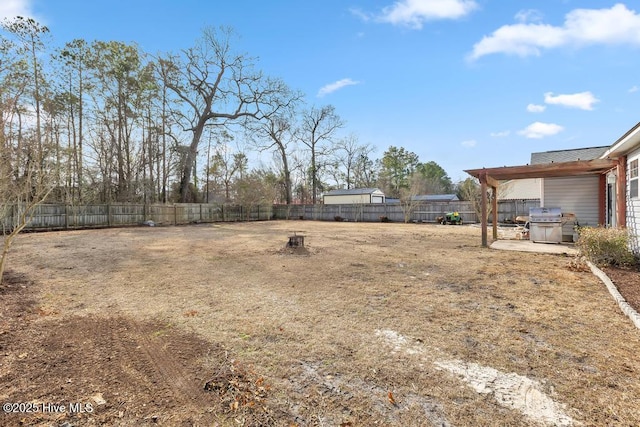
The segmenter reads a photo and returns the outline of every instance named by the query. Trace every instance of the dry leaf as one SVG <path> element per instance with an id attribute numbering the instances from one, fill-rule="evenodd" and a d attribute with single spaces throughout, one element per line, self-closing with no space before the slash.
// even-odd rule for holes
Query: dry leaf
<path id="1" fill-rule="evenodd" d="M 397 404 L 393 395 L 391 391 L 389 391 L 388 394 L 388 399 L 391 404 L 395 406 Z"/>

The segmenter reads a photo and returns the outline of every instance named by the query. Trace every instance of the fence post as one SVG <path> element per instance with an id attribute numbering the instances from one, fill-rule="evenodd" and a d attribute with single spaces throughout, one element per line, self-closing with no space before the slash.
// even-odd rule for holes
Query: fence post
<path id="1" fill-rule="evenodd" d="M 64 209 L 65 225 L 65 229 L 67 229 L 69 228 L 68 211 L 68 207 L 65 203 Z"/>
<path id="2" fill-rule="evenodd" d="M 174 225 L 177 225 L 178 221 L 177 212 L 177 204 L 174 203 Z"/>
<path id="3" fill-rule="evenodd" d="M 110 227 L 111 227 L 112 223 L 111 218 L 111 207 L 110 203 L 107 203 L 107 226 Z"/>
<path id="4" fill-rule="evenodd" d="M 202 204 L 199 204 L 199 210 L 200 218 L 200 222 L 203 222 L 202 208 Z"/>

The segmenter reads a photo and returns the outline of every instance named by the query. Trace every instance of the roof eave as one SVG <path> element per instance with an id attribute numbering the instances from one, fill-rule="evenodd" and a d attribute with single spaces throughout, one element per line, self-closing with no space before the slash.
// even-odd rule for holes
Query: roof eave
<path id="1" fill-rule="evenodd" d="M 612 157 L 618 157 L 624 155 L 630 151 L 634 148 L 640 145 L 640 122 L 633 127 L 623 135 L 607 150 L 601 155 L 601 159 Z"/>

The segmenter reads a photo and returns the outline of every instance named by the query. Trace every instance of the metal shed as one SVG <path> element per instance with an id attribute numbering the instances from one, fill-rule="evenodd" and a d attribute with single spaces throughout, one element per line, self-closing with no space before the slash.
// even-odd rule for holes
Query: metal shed
<path id="1" fill-rule="evenodd" d="M 323 204 L 362 204 L 385 203 L 385 195 L 379 188 L 361 188 L 359 189 L 344 189 L 332 190 L 322 195 Z"/>

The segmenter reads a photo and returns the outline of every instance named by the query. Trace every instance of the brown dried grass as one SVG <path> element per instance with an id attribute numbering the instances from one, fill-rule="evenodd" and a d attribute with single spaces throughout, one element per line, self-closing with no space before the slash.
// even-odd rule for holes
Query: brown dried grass
<path id="1" fill-rule="evenodd" d="M 479 394 L 454 375 L 437 368 L 433 362 L 443 358 L 467 361 L 540 381 L 545 393 L 564 406 L 567 414 L 585 425 L 640 425 L 640 333 L 619 310 L 603 285 L 591 273 L 570 269 L 571 257 L 496 251 L 480 248 L 479 228 L 436 225 L 291 221 L 61 232 L 20 236 L 11 257 L 11 269 L 39 283 L 38 307 L 54 316 L 121 315 L 162 321 L 224 346 L 231 357 L 271 387 L 267 395 L 260 394 L 261 411 L 282 425 L 424 425 L 448 423 L 452 425 L 536 425 L 517 411 L 500 406 L 491 396 Z M 378 330 L 395 330 L 422 352 L 396 350 L 375 335 Z M 282 251 L 290 232 L 295 230 L 305 235 L 305 256 Z M 218 361 L 203 359 L 203 370 L 219 372 Z M 242 407 L 244 424 L 251 424 L 251 409 Z"/>

